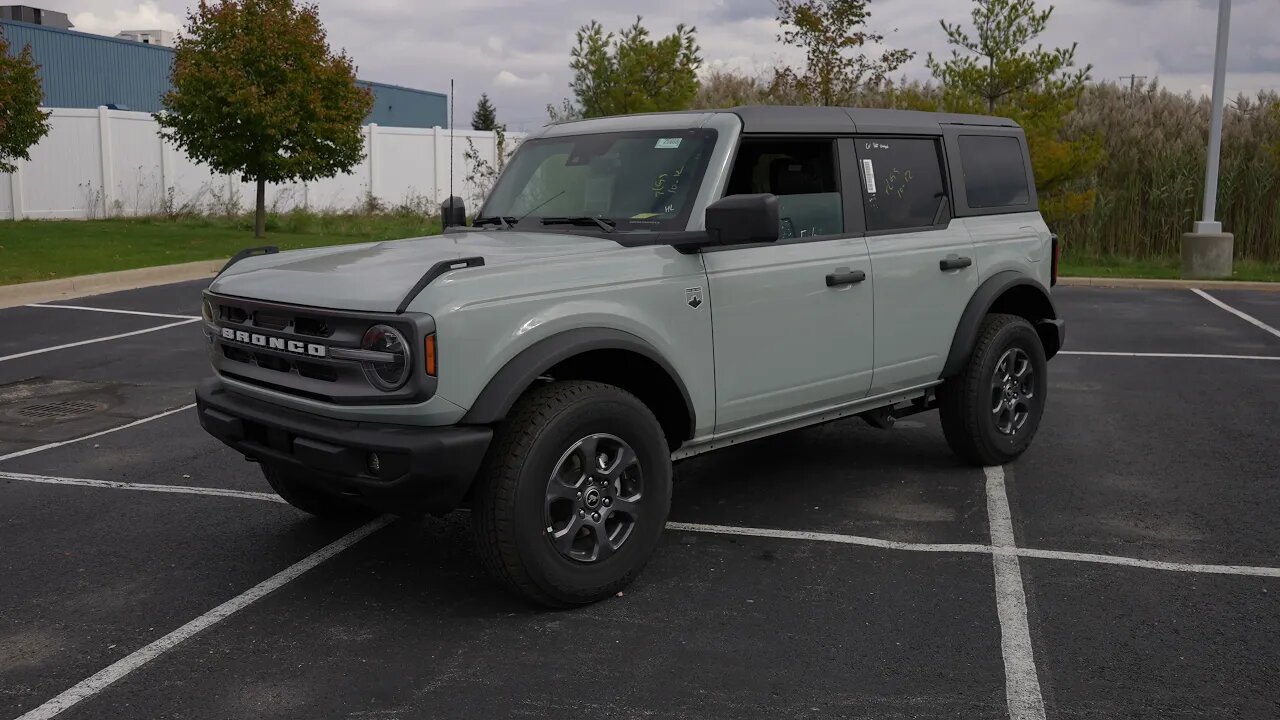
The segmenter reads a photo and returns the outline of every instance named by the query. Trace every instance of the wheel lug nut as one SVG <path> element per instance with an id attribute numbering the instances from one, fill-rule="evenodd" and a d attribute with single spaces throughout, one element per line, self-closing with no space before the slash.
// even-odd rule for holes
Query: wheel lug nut
<path id="1" fill-rule="evenodd" d="M 579 513 L 580 517 L 585 517 L 585 509 L 581 509 L 580 507 Z"/>
<path id="2" fill-rule="evenodd" d="M 576 497 L 579 498 L 583 497 L 582 496 L 582 491 L 581 493 L 580 491 L 576 493 Z"/>
<path id="3" fill-rule="evenodd" d="M 606 507 L 611 505 L 611 498 L 607 497 L 603 498 L 603 503 Z"/>
<path id="4" fill-rule="evenodd" d="M 600 514 L 597 512 L 593 512 L 591 518 L 592 516 L 592 520 L 598 522 L 600 519 Z"/>

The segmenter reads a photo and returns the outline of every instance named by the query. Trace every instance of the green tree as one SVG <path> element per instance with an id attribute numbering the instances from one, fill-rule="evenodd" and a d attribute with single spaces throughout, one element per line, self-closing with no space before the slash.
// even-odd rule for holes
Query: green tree
<path id="1" fill-rule="evenodd" d="M 237 173 L 256 184 L 255 236 L 262 237 L 265 227 L 265 186 L 267 182 L 309 181 L 352 169 L 363 157 L 362 121 L 372 107 L 372 92 L 357 86 L 353 62 L 345 52 L 331 52 L 315 6 L 290 0 L 202 0 L 189 15 L 187 25 L 177 44 L 172 76 L 173 89 L 162 98 L 164 112 L 156 116 L 166 136 L 191 157 L 222 173 Z"/>
<path id="2" fill-rule="evenodd" d="M 493 131 L 499 128 L 496 116 L 496 109 L 488 97 L 487 93 L 482 93 L 472 117 L 471 123 L 473 130 L 482 131 Z"/>
<path id="3" fill-rule="evenodd" d="M 803 72 L 786 66 L 777 71 L 774 81 L 774 94 L 798 94 L 812 104 L 827 106 L 849 104 L 860 90 L 868 86 L 877 87 L 891 74 L 914 56 L 913 52 L 903 49 L 888 49 L 877 57 L 868 56 L 862 49 L 867 44 L 882 44 L 884 35 L 865 29 L 870 16 L 869 0 L 777 0 L 777 19 L 783 28 L 777 40 L 805 51 L 806 63 Z"/>
<path id="4" fill-rule="evenodd" d="M 50 113 L 40 110 L 43 94 L 38 73 L 39 66 L 34 63 L 29 46 L 17 53 L 13 53 L 1 29 L 0 31 L 0 172 L 12 172 L 16 170 L 15 159 L 30 160 L 29 149 L 48 133 L 50 128 L 47 121 Z"/>
<path id="5" fill-rule="evenodd" d="M 953 50 L 950 59 L 938 60 L 930 53 L 926 65 L 943 87 L 943 103 L 947 110 L 1005 115 L 1018 122 L 1025 129 L 1043 209 L 1050 220 L 1090 211 L 1096 194 L 1090 186 L 1101 156 L 1099 139 L 1090 137 L 1067 140 L 1063 132 L 1068 115 L 1074 110 L 1090 77 L 1091 66 L 1077 67 L 1075 60 L 1076 47 L 1047 49 L 1033 41 L 1045 30 L 1055 8 L 1039 11 L 1034 0 L 972 0 L 973 36 L 958 23 L 939 21 Z"/>
<path id="6" fill-rule="evenodd" d="M 570 69 L 575 73 L 570 86 L 575 98 L 567 101 L 559 108 L 548 104 L 548 111 L 553 120 L 645 112 L 688 109 L 700 87 L 696 73 L 702 61 L 695 38 L 696 28 L 678 24 L 673 34 L 654 40 L 638 16 L 635 23 L 617 33 L 607 32 L 594 20 L 576 31 L 576 44 L 571 53 Z"/>

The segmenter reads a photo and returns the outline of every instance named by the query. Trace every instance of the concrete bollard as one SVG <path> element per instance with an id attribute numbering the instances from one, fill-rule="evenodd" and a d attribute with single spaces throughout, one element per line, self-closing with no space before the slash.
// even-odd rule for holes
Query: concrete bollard
<path id="1" fill-rule="evenodd" d="M 1229 233 L 1198 233 L 1192 232 L 1181 235 L 1182 249 L 1182 277 L 1188 279 L 1207 279 L 1228 278 L 1232 277 L 1233 257 L 1233 235 Z"/>

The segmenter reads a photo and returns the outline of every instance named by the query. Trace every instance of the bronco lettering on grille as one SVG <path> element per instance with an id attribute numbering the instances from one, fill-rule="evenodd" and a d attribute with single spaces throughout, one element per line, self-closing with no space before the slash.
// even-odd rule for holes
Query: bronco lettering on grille
<path id="1" fill-rule="evenodd" d="M 281 338 L 224 327 L 219 330 L 222 338 L 233 342 L 314 357 L 322 358 L 327 357 L 327 346 Z"/>

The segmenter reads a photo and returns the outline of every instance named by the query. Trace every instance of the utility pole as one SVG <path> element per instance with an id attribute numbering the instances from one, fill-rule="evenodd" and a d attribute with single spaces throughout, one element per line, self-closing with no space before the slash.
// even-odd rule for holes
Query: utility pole
<path id="1" fill-rule="evenodd" d="M 1224 102 L 1226 65 L 1228 50 L 1231 0 L 1219 0 L 1218 25 L 1211 105 L 1211 113 L 1202 219 L 1194 224 L 1192 232 L 1182 235 L 1182 273 L 1184 278 L 1230 277 L 1232 273 L 1233 247 L 1233 235 L 1223 232 L 1221 223 L 1215 220 Z"/>
<path id="2" fill-rule="evenodd" d="M 1139 80 L 1145 82 L 1148 78 L 1148 76 L 1141 76 L 1134 74 L 1127 76 L 1119 76 L 1119 79 L 1123 80 L 1128 79 L 1130 84 L 1130 90 L 1131 92 L 1135 91 Z"/>

